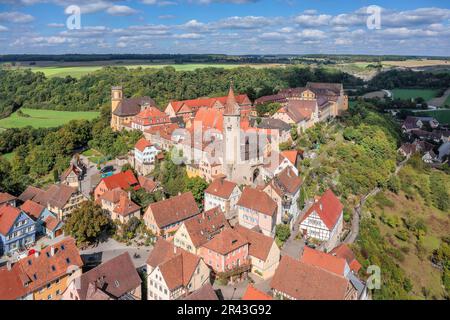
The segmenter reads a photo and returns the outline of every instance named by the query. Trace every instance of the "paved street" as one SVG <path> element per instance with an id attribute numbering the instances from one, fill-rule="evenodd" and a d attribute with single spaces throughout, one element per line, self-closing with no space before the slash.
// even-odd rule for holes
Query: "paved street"
<path id="1" fill-rule="evenodd" d="M 140 268 L 146 265 L 146 261 L 153 247 L 151 246 L 138 246 L 140 247 L 132 246 L 127 246 L 114 240 L 111 238 L 104 242 L 100 242 L 98 245 L 93 245 L 85 249 L 80 251 L 80 255 L 85 255 L 88 263 L 94 263 L 105 262 L 125 252 L 128 252 L 132 258 L 134 264 L 136 268 Z M 89 255 L 91 257 L 89 260 Z"/>

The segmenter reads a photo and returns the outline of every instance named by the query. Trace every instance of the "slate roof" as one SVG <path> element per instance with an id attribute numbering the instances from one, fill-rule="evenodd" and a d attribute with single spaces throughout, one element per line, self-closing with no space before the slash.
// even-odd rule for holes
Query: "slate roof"
<path id="1" fill-rule="evenodd" d="M 134 116 L 138 114 L 141 110 L 143 106 L 147 105 L 151 106 L 156 107 L 156 103 L 155 102 L 152 98 L 148 97 L 140 97 L 136 98 L 132 98 L 124 99 L 122 100 L 114 111 L 113 114 L 119 116 Z"/>

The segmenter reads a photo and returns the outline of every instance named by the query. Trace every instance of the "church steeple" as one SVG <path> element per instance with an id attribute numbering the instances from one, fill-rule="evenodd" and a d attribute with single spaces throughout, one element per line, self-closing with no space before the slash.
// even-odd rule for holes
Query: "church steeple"
<path id="1" fill-rule="evenodd" d="M 240 108 L 236 100 L 233 88 L 233 84 L 231 81 L 229 91 L 225 105 L 224 115 L 240 115 Z"/>

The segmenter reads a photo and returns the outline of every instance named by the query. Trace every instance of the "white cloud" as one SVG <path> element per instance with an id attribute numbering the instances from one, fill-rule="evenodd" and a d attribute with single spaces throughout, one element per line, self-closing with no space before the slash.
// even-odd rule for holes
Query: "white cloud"
<path id="1" fill-rule="evenodd" d="M 26 23 L 30 22 L 34 20 L 34 17 L 28 14 L 26 14 L 19 12 L 15 11 L 13 12 L 1 12 L 0 15 L 0 21 L 4 22 L 17 23 Z"/>
<path id="2" fill-rule="evenodd" d="M 0 25 L 0 32 L 4 32 L 9 30 L 7 27 Z"/>
<path id="3" fill-rule="evenodd" d="M 332 17 L 331 15 L 322 14 L 316 15 L 303 14 L 298 16 L 293 20 L 299 25 L 302 26 L 311 27 L 315 27 L 324 26 L 329 24 Z"/>
<path id="4" fill-rule="evenodd" d="M 109 14 L 115 16 L 126 16 L 136 14 L 138 11 L 134 9 L 124 5 L 115 5 L 110 7 L 105 11 Z"/>

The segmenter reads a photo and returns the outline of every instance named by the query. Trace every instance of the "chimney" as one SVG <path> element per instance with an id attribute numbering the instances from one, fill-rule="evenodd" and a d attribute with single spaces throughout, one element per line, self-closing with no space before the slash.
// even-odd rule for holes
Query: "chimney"
<path id="1" fill-rule="evenodd" d="M 177 248 L 174 244 L 174 254 L 178 253 L 177 252 Z"/>
<path id="2" fill-rule="evenodd" d="M 10 271 L 11 271 L 12 267 L 12 265 L 11 261 L 8 260 L 7 263 L 7 270 Z"/>
<path id="3" fill-rule="evenodd" d="M 40 252 L 36 250 L 35 253 L 35 257 L 38 258 L 40 253 L 38 253 Z"/>
<path id="4" fill-rule="evenodd" d="M 51 257 L 52 256 L 54 256 L 55 252 L 55 248 L 52 246 L 50 250 Z"/>
<path id="5" fill-rule="evenodd" d="M 132 192 L 128 191 L 128 199 L 131 200 L 131 193 Z"/>

